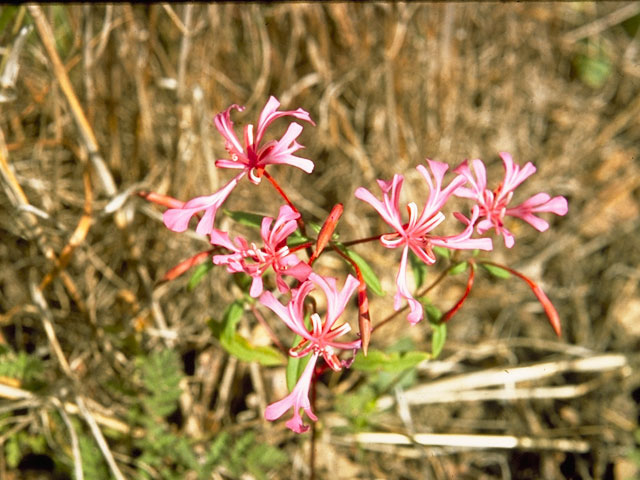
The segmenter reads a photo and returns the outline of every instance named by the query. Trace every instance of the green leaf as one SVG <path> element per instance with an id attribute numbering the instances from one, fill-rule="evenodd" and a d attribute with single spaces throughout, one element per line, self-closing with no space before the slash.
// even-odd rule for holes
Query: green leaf
<path id="1" fill-rule="evenodd" d="M 276 349 L 270 346 L 255 346 L 242 336 L 236 332 L 237 326 L 244 313 L 243 304 L 242 300 L 237 300 L 231 303 L 225 312 L 223 318 L 222 325 L 212 320 L 208 323 L 214 335 L 219 338 L 221 344 L 228 353 L 243 361 L 250 362 L 257 362 L 265 366 L 282 365 L 284 361 L 282 354 Z"/>
<path id="2" fill-rule="evenodd" d="M 457 264 L 450 269 L 449 272 L 450 275 L 456 275 L 462 273 L 467 270 L 468 266 L 468 262 L 466 261 L 462 261 Z"/>
<path id="3" fill-rule="evenodd" d="M 425 310 L 427 318 L 430 322 L 439 322 L 442 316 L 442 312 L 434 305 L 429 302 L 428 300 L 423 297 L 420 300 Z"/>
<path id="4" fill-rule="evenodd" d="M 580 80 L 588 86 L 594 89 L 599 89 L 605 84 L 612 72 L 612 67 L 608 58 L 603 56 L 593 57 L 582 55 L 578 55 L 574 62 Z"/>
<path id="5" fill-rule="evenodd" d="M 427 276 L 428 269 L 426 264 L 422 261 L 410 250 L 409 257 L 410 265 L 413 273 L 416 289 L 419 289 L 423 286 Z"/>
<path id="6" fill-rule="evenodd" d="M 307 224 L 317 235 L 321 231 L 322 225 L 315 222 L 310 222 Z"/>
<path id="7" fill-rule="evenodd" d="M 142 382 L 148 394 L 141 399 L 146 411 L 156 416 L 163 417 L 173 412 L 176 408 L 178 400 L 182 392 L 180 385 L 183 375 L 181 358 L 175 350 L 165 349 L 157 352 L 153 352 L 146 357 L 137 357 L 136 363 L 141 372 Z"/>
<path id="8" fill-rule="evenodd" d="M 314 241 L 302 235 L 299 231 L 300 230 L 295 230 L 287 239 L 287 246 L 291 248 L 309 242 L 313 242 Z"/>
<path id="9" fill-rule="evenodd" d="M 9 22 L 11 22 L 17 14 L 20 7 L 4 5 L 0 11 L 0 32 L 5 32 L 8 27 Z"/>
<path id="10" fill-rule="evenodd" d="M 187 291 L 193 291 L 197 285 L 201 282 L 208 272 L 214 268 L 214 264 L 212 261 L 208 261 L 201 264 L 196 267 L 187 284 Z"/>
<path id="11" fill-rule="evenodd" d="M 432 358 L 429 353 L 418 351 L 410 351 L 405 353 L 395 352 L 386 353 L 378 350 L 369 350 L 366 358 L 361 351 L 357 354 L 354 362 L 352 368 L 359 370 L 371 372 L 381 371 L 392 372 L 399 372 L 414 367 L 423 361 Z"/>
<path id="12" fill-rule="evenodd" d="M 19 464 L 22 457 L 22 454 L 19 442 L 19 435 L 13 435 L 8 437 L 6 442 L 4 446 L 4 453 L 7 465 L 12 469 L 15 469 Z"/>
<path id="13" fill-rule="evenodd" d="M 492 265 L 486 264 L 481 264 L 483 268 L 485 268 L 488 272 L 490 274 L 493 276 L 498 278 L 507 279 L 511 277 L 511 273 L 503 268 Z"/>
<path id="14" fill-rule="evenodd" d="M 250 362 L 256 362 L 262 365 L 267 366 L 282 365 L 284 361 L 282 354 L 275 348 L 268 346 L 255 346 L 237 332 L 231 337 L 221 337 L 221 345 L 232 355 L 243 361 Z"/>
<path id="15" fill-rule="evenodd" d="M 225 209 L 223 212 L 234 220 L 243 225 L 260 229 L 264 216 L 257 214 L 247 212 L 239 211 L 230 211 Z"/>
<path id="16" fill-rule="evenodd" d="M 308 355 L 304 357 L 293 357 L 289 356 L 286 369 L 286 377 L 287 387 L 290 393 L 292 391 L 303 372 L 309 361 L 312 355 Z M 296 341 L 300 341 L 302 337 L 296 336 Z M 295 346 L 298 343 L 294 343 Z"/>
<path id="17" fill-rule="evenodd" d="M 450 259 L 451 255 L 451 250 L 444 247 L 437 246 L 433 246 L 433 251 L 438 255 L 443 257 L 447 259 Z"/>
<path id="18" fill-rule="evenodd" d="M 611 59 L 600 38 L 596 37 L 582 42 L 577 46 L 580 50 L 575 56 L 572 61 L 577 77 L 586 85 L 594 89 L 598 89 L 604 86 L 613 71 Z"/>
<path id="19" fill-rule="evenodd" d="M 438 357 L 442 351 L 446 340 L 447 330 L 447 323 L 431 322 L 430 323 L 432 330 L 432 355 L 434 359 Z"/>
<path id="20" fill-rule="evenodd" d="M 347 256 L 353 260 L 359 268 L 362 274 L 364 280 L 367 285 L 376 295 L 384 297 L 385 293 L 382 287 L 378 278 L 372 269 L 364 259 L 359 255 L 352 250 L 343 249 Z"/>

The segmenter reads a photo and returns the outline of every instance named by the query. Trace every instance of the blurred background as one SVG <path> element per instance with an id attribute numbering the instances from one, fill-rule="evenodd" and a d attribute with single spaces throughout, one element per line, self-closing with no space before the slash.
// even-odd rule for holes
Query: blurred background
<path id="1" fill-rule="evenodd" d="M 199 236 L 169 232 L 161 222 L 162 209 L 135 196 L 138 190 L 151 190 L 184 200 L 214 192 L 231 174 L 214 168 L 214 159 L 225 157 L 224 142 L 212 124 L 212 116 L 235 103 L 247 108 L 232 115 L 237 127 L 254 122 L 271 94 L 287 109 L 304 108 L 317 124 L 304 127 L 301 155 L 316 162 L 312 176 L 291 168 L 270 169 L 308 221 L 321 223 L 337 201 L 346 207 L 337 231 L 343 240 L 378 234 L 386 228 L 373 210 L 352 196 L 359 185 L 378 193 L 375 179 L 406 175 L 405 195 L 421 204 L 425 186 L 414 167 L 429 157 L 455 166 L 465 159 L 483 158 L 495 186 L 503 174 L 498 151 L 509 151 L 520 166 L 531 160 L 539 170 L 516 191 L 515 202 L 542 191 L 569 199 L 566 217 L 546 216 L 552 227 L 542 235 L 521 221 L 510 226 L 518 241 L 510 251 L 497 238 L 492 259 L 519 269 L 541 284 L 560 312 L 564 336 L 557 340 L 533 294 L 522 281 L 480 275 L 465 306 L 448 325 L 448 339 L 439 357 L 407 372 L 359 371 L 328 377 L 318 385 L 315 478 L 626 479 L 638 476 L 640 378 L 637 371 L 640 330 L 639 260 L 640 128 L 640 3 L 607 2 L 540 4 L 363 4 L 57 5 L 0 7 L 0 158 L 1 170 L 0 221 L 0 478 L 287 478 L 310 475 L 311 434 L 296 436 L 280 422 L 268 423 L 261 418 L 265 405 L 285 395 L 283 365 L 266 368 L 229 357 L 208 325 L 240 291 L 228 273 L 215 269 L 191 289 L 188 275 L 166 284 L 157 283 L 173 265 L 209 247 Z M 402 316 L 373 335 L 371 348 L 386 352 L 430 349 L 432 332 L 427 321 L 410 328 Z M 236 189 L 225 207 L 275 216 L 281 203 L 266 181 L 257 187 Z M 387 292 L 393 292 L 399 252 L 366 243 L 355 249 L 373 266 Z M 444 311 L 459 299 L 467 278 L 450 276 L 428 295 Z M 257 345 L 270 342 L 265 333 L 248 314 L 238 330 Z M 450 436 L 399 444 L 393 434 L 458 434 L 463 444 L 447 446 Z M 374 324 L 393 311 L 391 294 L 371 299 Z M 344 264 L 328 254 L 320 264 L 326 273 L 344 278 Z M 464 442 L 480 434 L 495 435 L 481 448 L 468 449 Z M 278 138 L 287 126 L 282 119 L 267 134 Z M 521 442 L 506 447 L 496 437 Z M 230 227 L 229 218 L 219 216 L 221 228 Z"/>

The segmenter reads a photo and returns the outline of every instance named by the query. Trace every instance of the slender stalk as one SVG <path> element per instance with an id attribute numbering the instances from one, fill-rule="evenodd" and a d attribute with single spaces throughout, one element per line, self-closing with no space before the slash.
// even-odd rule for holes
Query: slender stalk
<path id="1" fill-rule="evenodd" d="M 309 458 L 309 467 L 310 473 L 309 480 L 315 480 L 315 471 L 316 449 L 316 422 L 311 422 L 311 429 L 310 433 L 311 437 L 311 442 Z M 316 386 L 317 376 L 314 371 L 314 377 L 311 383 L 311 407 L 312 411 L 315 411 L 316 407 L 317 391 Z"/>
<path id="2" fill-rule="evenodd" d="M 359 321 L 359 326 L 362 349 L 365 356 L 366 356 L 371 334 L 372 331 L 368 300 L 366 293 L 366 282 L 365 282 L 361 271 L 356 262 L 335 245 L 331 247 L 341 256 L 352 265 L 355 271 L 359 282 L 358 291 Z"/>
<path id="3" fill-rule="evenodd" d="M 279 185 L 275 179 L 264 169 L 263 175 L 272 185 L 289 206 L 297 213 L 300 215 L 298 219 L 298 224 L 302 233 L 306 236 L 304 224 L 301 214 Z"/>
<path id="4" fill-rule="evenodd" d="M 375 236 L 359 239 L 343 242 L 340 243 L 344 246 L 347 247 L 354 245 L 373 241 L 378 240 L 385 234 L 380 234 Z"/>
<path id="5" fill-rule="evenodd" d="M 418 297 L 426 295 L 430 291 L 438 285 L 447 275 L 450 269 L 449 268 L 442 271 L 434 281 L 417 294 Z M 392 320 L 397 316 L 408 309 L 410 305 L 406 304 L 405 306 L 391 314 L 376 325 L 372 328 L 372 333 L 376 330 Z"/>
<path id="6" fill-rule="evenodd" d="M 264 327 L 272 341 L 281 352 L 286 356 L 288 356 L 288 349 L 282 344 L 278 338 L 275 333 L 255 306 L 254 304 L 250 304 L 250 308 L 254 316 L 263 327 Z"/>
<path id="7" fill-rule="evenodd" d="M 474 282 L 475 272 L 475 263 L 471 258 L 468 262 L 470 269 L 467 285 L 465 291 L 459 301 L 449 310 L 442 316 L 441 320 L 442 324 L 448 322 L 457 312 L 461 308 L 463 304 L 466 300 L 470 292 Z"/>
<path id="8" fill-rule="evenodd" d="M 543 307 L 551 325 L 558 337 L 561 337 L 561 325 L 559 315 L 553 304 L 538 284 L 525 275 L 505 265 L 483 260 L 479 263 L 493 266 L 505 270 L 526 282 L 536 296 Z"/>

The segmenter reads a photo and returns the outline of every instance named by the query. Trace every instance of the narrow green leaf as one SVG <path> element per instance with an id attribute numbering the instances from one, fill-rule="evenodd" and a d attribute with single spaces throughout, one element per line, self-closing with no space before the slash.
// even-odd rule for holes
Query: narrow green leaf
<path id="1" fill-rule="evenodd" d="M 300 230 L 295 230 L 287 239 L 287 246 L 291 248 L 303 244 L 307 242 L 313 242 L 313 240 L 309 239 L 309 238 L 302 235 L 299 231 Z"/>
<path id="2" fill-rule="evenodd" d="M 427 318 L 430 322 L 439 322 L 442 316 L 442 312 L 434 305 L 430 303 L 427 299 L 421 298 L 420 300 L 425 310 Z"/>
<path id="3" fill-rule="evenodd" d="M 213 269 L 214 265 L 212 261 L 208 261 L 201 264 L 196 267 L 187 284 L 187 291 L 193 291 L 198 284 L 203 280 L 207 273 Z"/>
<path id="4" fill-rule="evenodd" d="M 8 28 L 8 24 L 12 21 L 17 14 L 20 7 L 14 6 L 9 6 L 5 5 L 0 11 L 0 32 L 5 32 L 5 29 Z"/>
<path id="5" fill-rule="evenodd" d="M 284 360 L 280 352 L 276 349 L 270 346 L 256 346 L 252 344 L 245 338 L 236 332 L 237 325 L 241 319 L 244 313 L 243 304 L 241 300 L 237 300 L 230 304 L 224 314 L 222 324 L 214 321 L 209 321 L 209 326 L 214 334 L 219 340 L 224 349 L 230 354 L 243 361 L 250 362 L 257 362 L 265 366 L 282 365 Z"/>
<path id="6" fill-rule="evenodd" d="M 449 259 L 451 256 L 451 250 L 444 247 L 437 246 L 433 246 L 433 250 L 438 256 L 442 256 L 444 258 Z"/>
<path id="7" fill-rule="evenodd" d="M 293 357 L 289 356 L 286 369 L 286 377 L 287 387 L 290 393 L 292 391 L 303 372 L 309 361 L 312 355 L 307 355 L 304 357 Z M 301 337 L 296 336 L 298 342 Z"/>
<path id="8" fill-rule="evenodd" d="M 307 224 L 317 235 L 321 231 L 322 225 L 317 223 L 318 222 L 308 222 Z"/>
<path id="9" fill-rule="evenodd" d="M 253 346 L 247 339 L 236 333 L 231 337 L 223 336 L 220 341 L 222 346 L 229 353 L 242 361 L 251 362 L 256 362 L 265 366 L 283 365 L 284 359 L 278 350 L 269 346 Z"/>
<path id="10" fill-rule="evenodd" d="M 399 372 L 414 367 L 423 361 L 432 357 L 428 352 L 414 351 L 410 351 L 405 353 L 395 352 L 386 353 L 378 350 L 369 350 L 366 358 L 361 351 L 357 354 L 354 362 L 352 368 L 359 370 L 371 372 L 379 371 L 394 372 Z"/>
<path id="11" fill-rule="evenodd" d="M 511 277 L 511 274 L 506 270 L 502 268 L 492 265 L 485 264 L 481 264 L 491 275 L 496 277 L 498 278 L 507 279 Z"/>
<path id="12" fill-rule="evenodd" d="M 456 275 L 461 273 L 467 270 L 468 266 L 468 262 L 466 261 L 462 261 L 457 264 L 450 269 L 449 272 L 450 275 Z"/>
<path id="13" fill-rule="evenodd" d="M 432 355 L 434 359 L 438 357 L 442 351 L 446 340 L 447 330 L 447 323 L 430 322 L 432 330 Z"/>
<path id="14" fill-rule="evenodd" d="M 353 260 L 360 269 L 364 280 L 367 285 L 376 295 L 384 297 L 385 293 L 378 278 L 372 269 L 364 259 L 359 255 L 352 250 L 344 249 L 343 251 Z"/>
<path id="15" fill-rule="evenodd" d="M 257 214 L 247 212 L 239 211 L 230 211 L 225 209 L 223 212 L 234 220 L 243 225 L 260 229 L 264 216 Z"/>
<path id="16" fill-rule="evenodd" d="M 414 278 L 416 289 L 419 289 L 423 286 L 427 276 L 428 269 L 426 264 L 417 257 L 414 253 L 410 251 L 409 254 L 409 258 L 410 264 Z"/>

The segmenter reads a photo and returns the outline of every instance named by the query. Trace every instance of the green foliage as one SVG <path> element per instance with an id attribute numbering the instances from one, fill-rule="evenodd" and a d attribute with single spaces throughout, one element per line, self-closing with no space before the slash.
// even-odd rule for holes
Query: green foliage
<path id="1" fill-rule="evenodd" d="M 367 428 L 376 412 L 376 402 L 378 395 L 373 385 L 365 384 L 354 392 L 337 396 L 334 403 L 336 410 L 351 422 L 351 427 L 356 431 L 360 431 Z"/>
<path id="2" fill-rule="evenodd" d="M 368 287 L 378 296 L 384 296 L 385 293 L 377 276 L 373 270 L 363 258 L 354 251 L 342 247 L 343 252 L 352 260 L 356 263 L 362 274 L 364 280 Z"/>
<path id="3" fill-rule="evenodd" d="M 370 350 L 365 358 L 362 352 L 358 352 L 354 362 L 352 368 L 359 370 L 371 372 L 385 371 L 390 372 L 400 372 L 410 368 L 414 367 L 423 361 L 431 358 L 429 353 L 417 351 L 403 352 L 393 352 L 387 353 L 377 350 Z"/>
<path id="4" fill-rule="evenodd" d="M 414 344 L 410 337 L 399 339 L 393 346 L 387 348 L 385 352 L 370 350 L 367 356 L 357 355 L 352 368 L 368 371 L 367 382 L 355 391 L 339 396 L 334 403 L 338 411 L 351 421 L 351 429 L 362 430 L 372 424 L 378 411 L 376 404 L 378 398 L 396 386 L 408 388 L 416 382 L 416 365 L 431 357 L 429 353 L 416 351 Z"/>
<path id="5" fill-rule="evenodd" d="M 187 291 L 193 291 L 197 285 L 201 282 L 208 273 L 213 269 L 214 265 L 212 261 L 206 261 L 196 267 L 187 284 Z"/>
<path id="6" fill-rule="evenodd" d="M 260 229 L 264 216 L 252 213 L 240 211 L 232 211 L 224 209 L 223 213 L 230 217 L 235 221 L 243 225 L 255 228 Z"/>
<path id="7" fill-rule="evenodd" d="M 21 351 L 15 352 L 4 346 L 0 346 L 0 377 L 8 377 L 18 379 L 23 383 L 25 387 L 29 389 L 33 388 L 42 381 L 44 371 L 44 367 L 40 358 L 34 355 Z"/>
<path id="8" fill-rule="evenodd" d="M 76 428 L 78 439 L 80 454 L 82 461 L 82 466 L 85 479 L 96 479 L 109 478 L 110 474 L 109 470 L 100 450 L 96 444 L 94 438 L 84 432 L 78 422 L 74 422 L 78 428 Z"/>
<path id="9" fill-rule="evenodd" d="M 442 312 L 425 297 L 419 299 L 422 304 L 426 314 L 426 316 L 430 323 L 439 323 L 442 316 Z"/>
<path id="10" fill-rule="evenodd" d="M 279 468 L 287 462 L 287 456 L 283 451 L 273 446 L 256 442 L 253 432 L 248 432 L 233 440 L 228 433 L 223 433 L 217 436 L 212 443 L 207 452 L 205 461 L 199 472 L 199 478 L 203 480 L 210 478 L 214 467 L 218 465 L 224 465 L 232 474 L 236 478 L 240 478 L 243 474 L 248 472 L 258 479 L 268 479 L 266 472 Z"/>
<path id="11" fill-rule="evenodd" d="M 493 265 L 485 264 L 481 264 L 483 268 L 485 268 L 489 274 L 497 278 L 506 279 L 510 278 L 512 274 L 508 271 L 502 268 Z"/>
<path id="12" fill-rule="evenodd" d="M 241 360 L 249 362 L 257 362 L 265 366 L 282 365 L 284 361 L 283 357 L 278 350 L 270 346 L 255 346 L 246 339 L 236 332 L 237 326 L 244 314 L 243 300 L 236 300 L 229 305 L 225 312 L 221 323 L 214 320 L 209 320 L 209 326 L 213 333 L 227 352 Z"/>
<path id="13" fill-rule="evenodd" d="M 602 42 L 598 39 L 589 39 L 579 44 L 580 50 L 573 59 L 573 66 L 578 78 L 586 85 L 594 89 L 602 88 L 613 72 L 613 67 L 611 59 Z"/>
<path id="14" fill-rule="evenodd" d="M 47 443 L 44 435 L 32 434 L 26 430 L 21 430 L 14 433 L 8 437 L 4 445 L 4 452 L 6 463 L 9 468 L 16 468 L 24 456 L 29 453 L 42 454 L 47 451 Z M 0 427 L 0 437 L 4 433 Z"/>
<path id="15" fill-rule="evenodd" d="M 291 392 L 295 386 L 298 380 L 302 374 L 307 364 L 311 357 L 311 355 L 307 355 L 301 358 L 288 356 L 288 359 L 286 371 L 286 381 L 288 390 Z M 297 335 L 294 341 L 294 346 L 302 339 Z"/>
<path id="16" fill-rule="evenodd" d="M 409 260 L 415 283 L 415 288 L 420 289 L 424 284 L 426 280 L 428 269 L 427 265 L 422 261 L 411 251 L 409 253 Z"/>
<path id="17" fill-rule="evenodd" d="M 468 263 L 467 261 L 463 261 L 458 263 L 450 268 L 448 273 L 451 275 L 456 275 L 462 273 L 466 271 L 468 267 Z"/>
<path id="18" fill-rule="evenodd" d="M 181 392 L 180 383 L 183 377 L 180 357 L 176 351 L 166 349 L 156 352 L 152 352 L 148 357 L 139 357 L 135 360 L 140 373 L 142 382 L 148 395 L 143 398 L 143 406 L 145 411 L 154 417 L 163 417 L 173 412 L 176 408 Z"/>
<path id="19" fill-rule="evenodd" d="M 434 253 L 438 254 L 437 255 L 447 259 L 451 259 L 451 250 L 444 247 L 436 246 L 434 246 L 433 249 Z"/>
<path id="20" fill-rule="evenodd" d="M 446 340 L 447 332 L 447 325 L 448 324 L 434 321 L 429 323 L 432 329 L 432 356 L 434 359 L 438 357 L 442 350 L 444 346 Z"/>
<path id="21" fill-rule="evenodd" d="M 10 22 L 12 22 L 17 15 L 20 8 L 24 8 L 25 7 L 12 6 L 4 5 L 0 11 L 0 32 L 6 32 L 9 27 Z"/>

